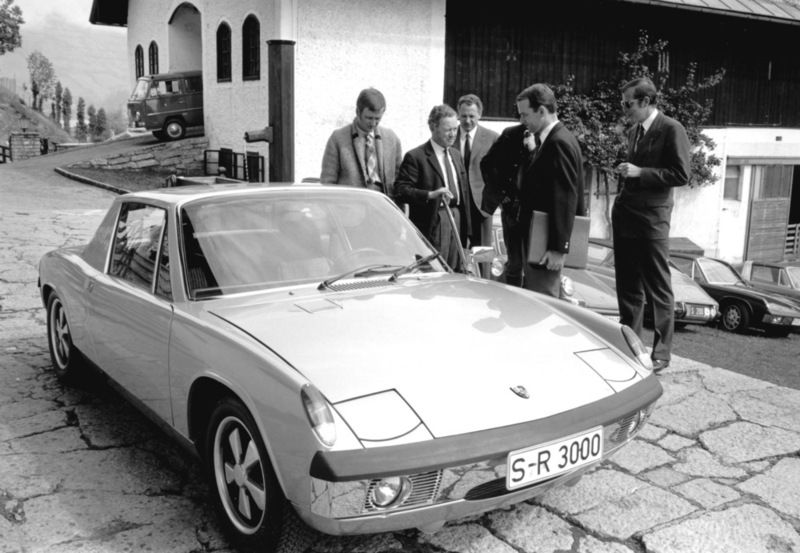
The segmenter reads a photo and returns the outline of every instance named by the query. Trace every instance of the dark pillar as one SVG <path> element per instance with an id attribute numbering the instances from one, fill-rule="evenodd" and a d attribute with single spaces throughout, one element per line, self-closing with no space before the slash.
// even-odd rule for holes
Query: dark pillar
<path id="1" fill-rule="evenodd" d="M 269 142 L 269 182 L 294 182 L 294 50 L 295 42 L 288 40 L 267 40 L 268 48 L 269 125 L 273 130 L 273 140 Z"/>

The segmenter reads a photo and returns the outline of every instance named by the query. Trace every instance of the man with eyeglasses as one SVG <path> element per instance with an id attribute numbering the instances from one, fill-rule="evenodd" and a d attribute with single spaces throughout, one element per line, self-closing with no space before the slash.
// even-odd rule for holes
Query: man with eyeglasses
<path id="1" fill-rule="evenodd" d="M 673 187 L 687 185 L 689 178 L 689 140 L 684 127 L 678 122 L 660 112 L 656 107 L 657 89 L 649 78 L 638 78 L 623 85 L 621 104 L 625 115 L 634 125 L 628 132 L 627 160 L 615 168 L 620 178 L 620 190 L 612 210 L 612 224 L 615 259 L 616 285 L 621 323 L 629 326 L 641 337 L 645 302 L 653 307 L 654 326 L 654 340 L 651 354 L 655 371 L 659 372 L 669 365 L 674 327 L 674 304 L 669 265 L 669 240 L 670 222 L 673 205 Z"/>

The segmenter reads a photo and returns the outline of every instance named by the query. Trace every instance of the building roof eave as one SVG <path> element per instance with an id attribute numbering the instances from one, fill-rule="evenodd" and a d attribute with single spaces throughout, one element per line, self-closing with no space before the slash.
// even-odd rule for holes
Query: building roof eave
<path id="1" fill-rule="evenodd" d="M 700 11 L 724 16 L 737 17 L 787 24 L 800 25 L 800 7 L 790 2 L 783 0 L 621 0 L 631 2 L 695 11 Z"/>
<path id="2" fill-rule="evenodd" d="M 127 17 L 129 0 L 93 0 L 89 19 L 90 23 L 97 25 L 120 26 L 127 27 Z"/>

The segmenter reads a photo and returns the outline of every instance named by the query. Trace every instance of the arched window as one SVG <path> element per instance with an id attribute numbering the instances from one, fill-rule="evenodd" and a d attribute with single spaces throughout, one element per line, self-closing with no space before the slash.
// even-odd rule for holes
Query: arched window
<path id="1" fill-rule="evenodd" d="M 216 36 L 217 40 L 217 82 L 231 82 L 231 28 L 225 23 L 221 23 L 218 28 Z"/>
<path id="2" fill-rule="evenodd" d="M 135 71 L 136 79 L 144 75 L 144 70 L 143 49 L 141 45 L 137 45 L 135 52 Z"/>
<path id="3" fill-rule="evenodd" d="M 256 16 L 250 15 L 245 20 L 242 30 L 242 48 L 243 70 L 243 80 L 260 80 L 260 25 Z"/>
<path id="4" fill-rule="evenodd" d="M 155 41 L 152 41 L 149 46 L 149 68 L 150 74 L 156 74 L 159 72 L 158 53 L 158 47 Z"/>

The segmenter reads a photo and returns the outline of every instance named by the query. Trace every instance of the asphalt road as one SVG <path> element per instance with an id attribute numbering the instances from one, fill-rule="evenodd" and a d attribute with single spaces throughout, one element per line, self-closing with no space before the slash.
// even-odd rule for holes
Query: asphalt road
<path id="1" fill-rule="evenodd" d="M 766 381 L 782 386 L 800 389 L 800 334 L 791 334 L 785 338 L 768 337 L 761 331 L 753 330 L 743 334 L 737 334 L 725 331 L 713 326 L 689 325 L 675 331 L 672 351 L 676 355 Z M 652 332 L 646 330 L 645 344 L 652 344 Z"/>

